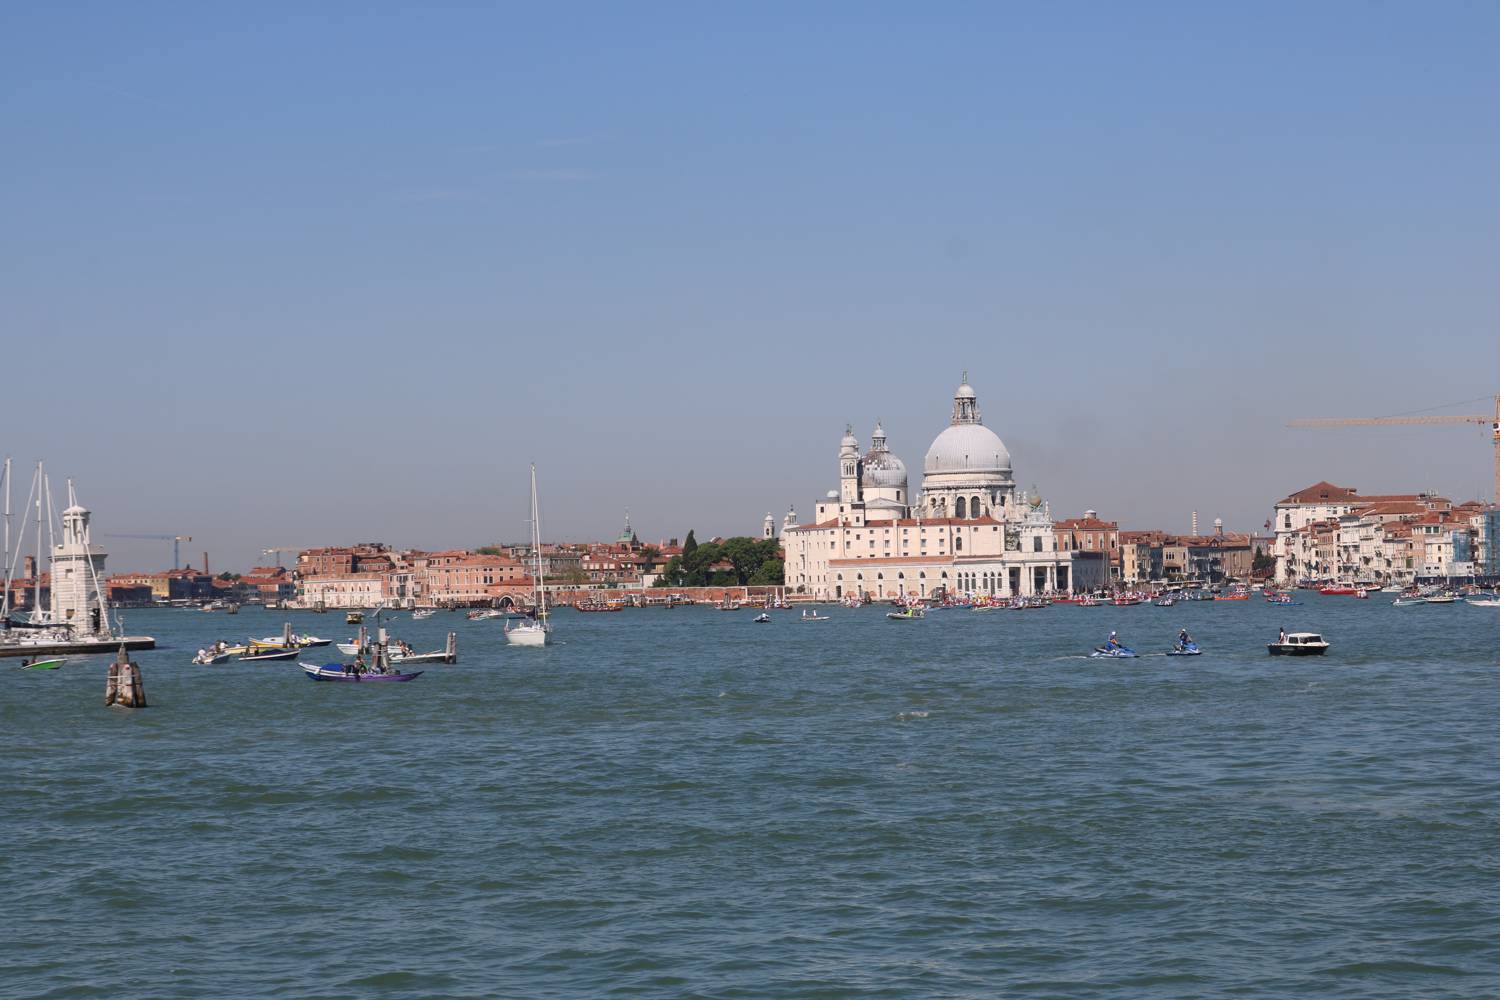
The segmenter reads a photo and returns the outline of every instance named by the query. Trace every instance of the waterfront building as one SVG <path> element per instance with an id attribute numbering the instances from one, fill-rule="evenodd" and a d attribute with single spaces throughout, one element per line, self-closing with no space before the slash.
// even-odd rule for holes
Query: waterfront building
<path id="1" fill-rule="evenodd" d="M 1118 522 L 1101 520 L 1095 510 L 1087 510 L 1081 518 L 1064 519 L 1054 522 L 1058 550 L 1066 551 L 1102 552 L 1106 556 L 1111 580 L 1119 580 L 1122 575 L 1120 556 L 1120 534 Z"/>
<path id="2" fill-rule="evenodd" d="M 1337 486 L 1326 481 L 1320 481 L 1275 503 L 1271 525 L 1276 537 L 1272 552 L 1276 558 L 1275 580 L 1283 584 L 1291 584 L 1300 579 L 1319 579 L 1339 575 L 1338 541 L 1333 542 L 1334 552 L 1326 559 L 1318 558 L 1318 570 L 1315 574 L 1307 560 L 1315 557 L 1309 539 L 1320 538 L 1326 529 L 1314 526 L 1336 523 L 1338 519 L 1355 512 L 1390 503 L 1418 505 L 1422 510 L 1447 509 L 1448 501 L 1426 494 L 1409 494 L 1362 496 L 1353 488 Z"/>
<path id="3" fill-rule="evenodd" d="M 976 393 L 965 378 L 954 395 L 951 423 L 935 438 L 924 459 L 921 491 L 913 497 L 904 463 L 892 451 L 883 425 L 876 424 L 869 450 L 862 454 L 852 428 L 847 428 L 838 448 L 838 486 L 815 504 L 813 520 L 806 524 L 784 523 L 780 537 L 785 554 L 785 584 L 788 590 L 830 600 L 857 594 L 874 598 L 968 594 L 1010 597 L 1102 586 L 1108 577 L 1108 551 L 1060 551 L 1049 507 L 1041 498 L 1016 489 L 1010 456 L 999 436 L 983 424 Z"/>

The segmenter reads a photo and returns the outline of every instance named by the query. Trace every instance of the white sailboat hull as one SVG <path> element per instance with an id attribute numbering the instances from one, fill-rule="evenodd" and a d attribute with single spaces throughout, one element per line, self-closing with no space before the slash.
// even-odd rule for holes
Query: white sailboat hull
<path id="1" fill-rule="evenodd" d="M 509 644 L 521 646 L 544 646 L 550 642 L 550 629 L 542 626 L 528 624 L 524 624 L 505 631 L 506 639 Z"/>

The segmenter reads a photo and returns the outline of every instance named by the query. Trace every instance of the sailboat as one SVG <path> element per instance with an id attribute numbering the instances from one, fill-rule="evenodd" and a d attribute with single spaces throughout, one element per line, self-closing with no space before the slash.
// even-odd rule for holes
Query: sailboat
<path id="1" fill-rule="evenodd" d="M 505 631 L 506 640 L 512 645 L 525 646 L 546 646 L 551 640 L 552 628 L 547 619 L 544 582 L 542 567 L 536 472 L 534 462 L 531 467 L 531 509 L 532 547 L 535 560 L 534 573 L 534 596 L 533 605 L 536 610 L 536 618 L 518 623 L 513 628 L 507 620 Z"/>

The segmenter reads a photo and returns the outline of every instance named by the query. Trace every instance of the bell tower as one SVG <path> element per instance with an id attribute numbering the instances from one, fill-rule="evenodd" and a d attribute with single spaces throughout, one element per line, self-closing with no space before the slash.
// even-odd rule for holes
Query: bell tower
<path id="1" fill-rule="evenodd" d="M 852 425 L 846 425 L 846 432 L 841 442 L 839 459 L 840 463 L 840 499 L 843 504 L 857 503 L 861 499 L 860 488 L 860 458 L 858 440 L 853 434 Z"/>

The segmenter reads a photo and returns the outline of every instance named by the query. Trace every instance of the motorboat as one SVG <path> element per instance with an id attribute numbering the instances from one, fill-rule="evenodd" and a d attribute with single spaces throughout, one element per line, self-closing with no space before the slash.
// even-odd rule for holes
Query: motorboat
<path id="1" fill-rule="evenodd" d="M 38 670 L 58 670 L 66 661 L 67 657 L 55 657 L 35 660 L 24 660 L 21 664 L 21 669 Z"/>
<path id="2" fill-rule="evenodd" d="M 387 682 L 408 682 L 421 676 L 425 671 L 403 672 L 383 672 L 356 671 L 351 665 L 337 664 L 327 664 L 322 666 L 302 665 L 305 676 L 314 681 L 364 683 Z"/>
<path id="3" fill-rule="evenodd" d="M 469 621 L 479 621 L 496 619 L 506 617 L 506 613 L 502 610 L 498 609 L 481 609 L 469 611 L 466 616 Z"/>
<path id="4" fill-rule="evenodd" d="M 902 611 L 898 612 L 894 611 L 887 613 L 886 618 L 889 620 L 915 620 L 925 618 L 925 610 L 919 607 L 909 607 Z"/>
<path id="5" fill-rule="evenodd" d="M 1196 642 L 1189 640 L 1187 643 L 1179 642 L 1175 644 L 1173 649 L 1167 652 L 1166 655 L 1171 656 L 1192 656 L 1201 655 L 1202 651 Z"/>
<path id="6" fill-rule="evenodd" d="M 199 650 L 191 662 L 196 665 L 219 665 L 230 661 L 236 658 L 236 653 L 223 649 L 211 648 L 204 650 Z"/>
<path id="7" fill-rule="evenodd" d="M 1285 633 L 1275 642 L 1267 644 L 1269 654 L 1274 656 L 1278 655 L 1291 656 L 1324 655 L 1331 645 L 1318 634 L 1307 632 L 1296 632 L 1294 633 Z"/>
<path id="8" fill-rule="evenodd" d="M 772 621 L 771 616 L 767 613 L 763 612 L 757 616 L 753 620 L 754 623 L 769 623 Z"/>
<path id="9" fill-rule="evenodd" d="M 1318 588 L 1320 594 L 1327 596 L 1355 596 L 1358 590 L 1352 583 L 1338 582 Z"/>
<path id="10" fill-rule="evenodd" d="M 294 648 L 288 649 L 260 647 L 253 647 L 237 658 L 239 662 L 262 662 L 295 660 L 300 654 L 300 649 Z"/>
<path id="11" fill-rule="evenodd" d="M 1139 655 L 1133 650 L 1120 644 L 1106 645 L 1098 647 L 1088 655 L 1092 658 L 1134 658 Z"/>
<path id="12" fill-rule="evenodd" d="M 1166 596 L 1158 599 L 1154 602 L 1154 606 L 1167 608 L 1174 607 L 1176 603 L 1176 599 L 1170 596 Z"/>
<path id="13" fill-rule="evenodd" d="M 412 611 L 412 620 L 424 620 L 436 615 L 437 608 L 423 608 Z"/>
<path id="14" fill-rule="evenodd" d="M 1446 605 L 1458 603 L 1460 599 L 1456 595 L 1451 592 L 1443 592 L 1435 594 L 1429 595 L 1424 598 L 1425 603 L 1429 604 Z"/>
<path id="15" fill-rule="evenodd" d="M 1465 601 L 1469 606 L 1482 607 L 1500 607 L 1500 598 L 1489 596 L 1484 597 L 1470 597 Z"/>
<path id="16" fill-rule="evenodd" d="M 1418 606 L 1427 604 L 1428 600 L 1420 596 L 1410 595 L 1403 595 L 1392 601 L 1392 607 L 1401 607 Z"/>
<path id="17" fill-rule="evenodd" d="M 346 623 L 352 625 L 363 624 L 363 613 L 360 611 L 350 611 L 346 613 Z"/>

